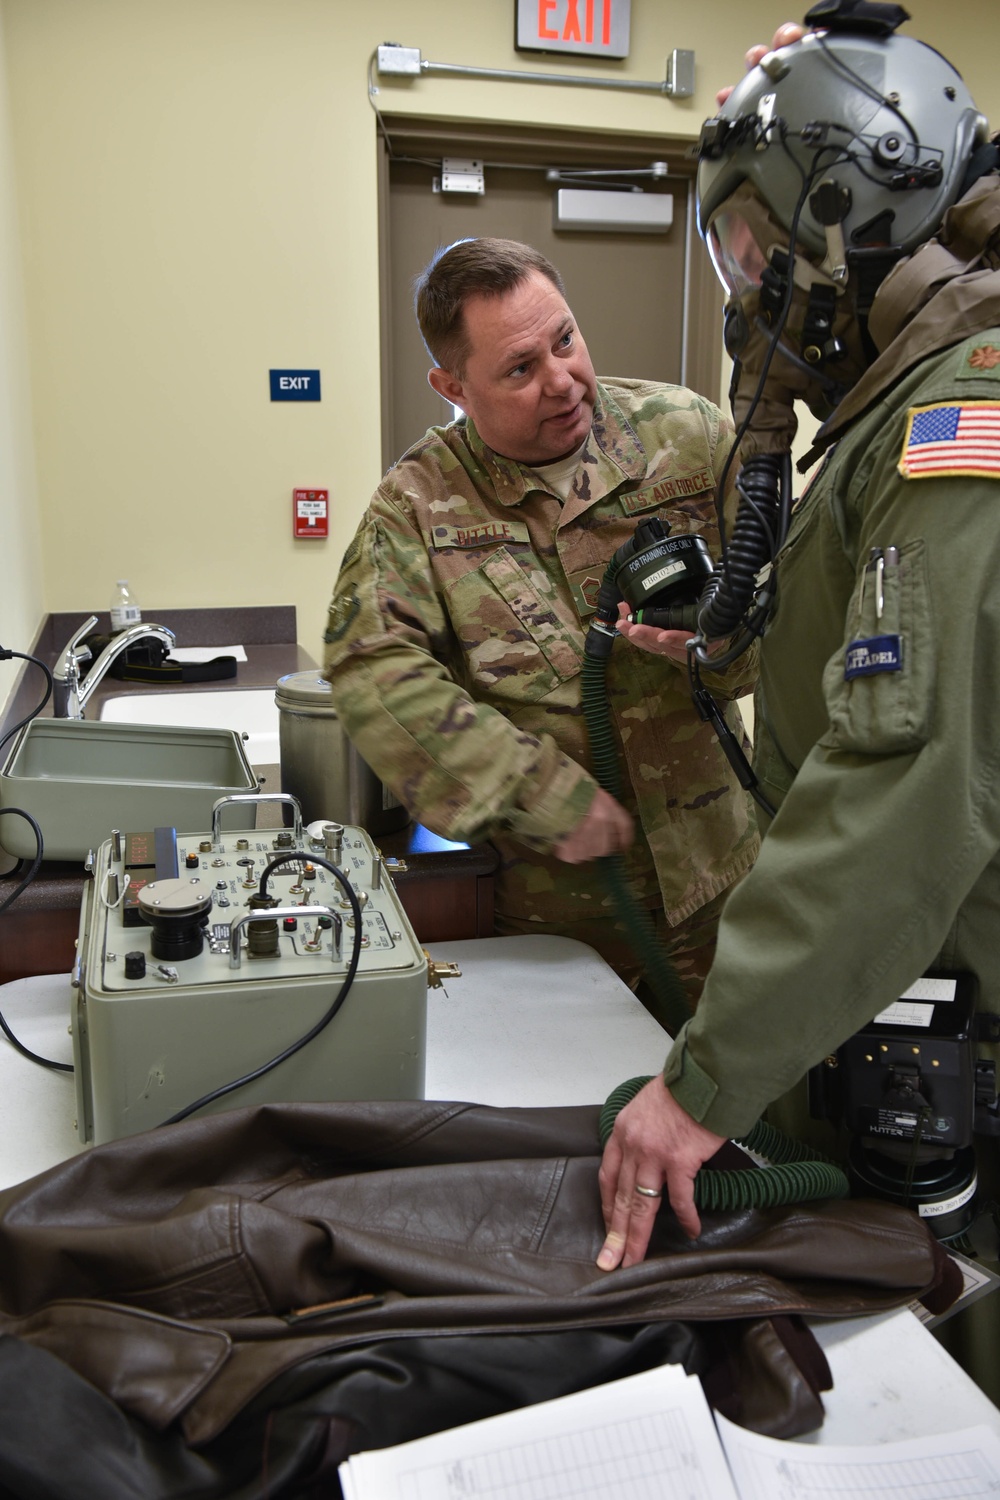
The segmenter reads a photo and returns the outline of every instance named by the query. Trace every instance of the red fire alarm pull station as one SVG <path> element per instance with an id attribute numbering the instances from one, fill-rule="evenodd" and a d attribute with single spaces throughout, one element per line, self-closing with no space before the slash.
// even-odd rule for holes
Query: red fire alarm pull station
<path id="1" fill-rule="evenodd" d="M 327 489 L 296 489 L 293 493 L 293 534 L 296 539 L 319 539 L 328 537 L 329 511 L 329 495 Z"/>

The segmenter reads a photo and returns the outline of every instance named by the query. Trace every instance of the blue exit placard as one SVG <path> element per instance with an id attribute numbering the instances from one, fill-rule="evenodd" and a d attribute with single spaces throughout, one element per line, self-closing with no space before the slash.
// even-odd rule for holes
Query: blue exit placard
<path id="1" fill-rule="evenodd" d="M 270 400 L 275 401 L 321 401 L 320 370 L 271 369 L 269 373 L 270 379 Z"/>
<path id="2" fill-rule="evenodd" d="M 516 0 L 516 49 L 524 51 L 562 52 L 599 57 L 626 58 L 629 52 L 630 0 Z"/>

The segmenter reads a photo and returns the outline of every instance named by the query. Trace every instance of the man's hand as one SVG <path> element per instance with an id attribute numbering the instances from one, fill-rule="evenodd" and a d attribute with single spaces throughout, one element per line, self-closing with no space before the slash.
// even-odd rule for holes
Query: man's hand
<path id="1" fill-rule="evenodd" d="M 631 844 L 634 835 L 633 822 L 629 813 L 607 792 L 599 787 L 589 810 L 571 832 L 563 837 L 554 847 L 556 857 L 568 863 L 575 864 L 624 850 Z"/>
<path id="2" fill-rule="evenodd" d="M 641 625 L 631 622 L 629 618 L 630 606 L 621 601 L 618 606 L 619 618 L 617 624 L 618 631 L 633 644 L 655 655 L 665 656 L 681 665 L 686 665 L 688 656 L 687 645 L 694 637 L 694 632 L 683 630 L 668 630 L 653 626 Z M 708 650 L 710 654 L 723 648 L 727 642 L 720 640 L 709 643 Z"/>
<path id="3" fill-rule="evenodd" d="M 640 1187 L 659 1192 L 665 1183 L 670 1203 L 680 1225 L 691 1238 L 699 1236 L 701 1225 L 694 1203 L 693 1183 L 701 1166 L 717 1152 L 725 1140 L 694 1121 L 673 1099 L 660 1076 L 655 1077 L 620 1111 L 604 1153 L 599 1176 L 607 1238 L 596 1263 L 604 1271 L 641 1263 L 647 1249 L 661 1198 L 636 1191 Z"/>
<path id="4" fill-rule="evenodd" d="M 620 600 L 618 608 L 617 630 L 633 644 L 653 654 L 665 656 L 682 665 L 687 663 L 687 643 L 695 634 L 691 631 L 662 629 L 657 627 L 632 623 L 629 619 L 630 605 Z"/>
<path id="5" fill-rule="evenodd" d="M 750 48 L 745 55 L 745 63 L 747 71 L 752 70 L 768 52 L 777 50 L 781 47 L 789 45 L 800 39 L 807 30 L 800 23 L 786 22 L 778 27 L 771 45 L 757 44 Z M 723 105 L 733 90 L 732 85 L 719 90 L 716 97 L 718 106 Z"/>

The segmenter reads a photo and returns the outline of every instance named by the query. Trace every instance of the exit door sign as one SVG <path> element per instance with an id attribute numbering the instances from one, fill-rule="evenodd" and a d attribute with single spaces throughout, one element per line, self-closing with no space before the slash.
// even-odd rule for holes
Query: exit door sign
<path id="1" fill-rule="evenodd" d="M 320 370 L 278 369 L 269 370 L 270 396 L 271 401 L 304 401 L 317 402 L 321 400 Z"/>
<path id="2" fill-rule="evenodd" d="M 602 57 L 626 58 L 629 48 L 630 0 L 516 0 L 516 47 L 520 50 L 562 52 Z"/>

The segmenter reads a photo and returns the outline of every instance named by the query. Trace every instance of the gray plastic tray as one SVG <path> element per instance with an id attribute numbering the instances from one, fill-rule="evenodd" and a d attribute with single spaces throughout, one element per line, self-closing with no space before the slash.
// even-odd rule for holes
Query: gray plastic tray
<path id="1" fill-rule="evenodd" d="M 210 831 L 212 804 L 221 797 L 257 791 L 259 782 L 248 761 L 240 735 L 233 730 L 138 725 L 58 719 L 34 719 L 19 735 L 0 775 L 0 808 L 18 808 L 34 816 L 43 834 L 45 859 L 81 859 L 118 829 L 123 832 L 144 831 L 163 826 Z M 0 846 L 18 858 L 33 858 L 36 850 L 35 834 L 26 820 L 8 814 L 0 818 Z M 253 828 L 257 808 L 235 807 L 224 816 L 226 828 Z"/>

